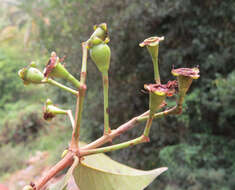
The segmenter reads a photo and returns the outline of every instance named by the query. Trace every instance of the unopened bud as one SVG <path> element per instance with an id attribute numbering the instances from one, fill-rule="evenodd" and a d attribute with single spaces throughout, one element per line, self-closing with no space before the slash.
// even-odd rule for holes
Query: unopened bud
<path id="1" fill-rule="evenodd" d="M 92 45 L 90 49 L 89 48 L 90 55 L 92 59 L 98 68 L 100 72 L 107 72 L 109 68 L 110 64 L 111 51 L 108 45 L 98 38 L 95 38 L 95 39 L 91 41 Z"/>
<path id="2" fill-rule="evenodd" d="M 44 77 L 40 70 L 39 71 L 36 67 L 36 65 L 33 61 L 29 66 L 22 69 L 18 71 L 18 74 L 23 81 L 25 85 L 32 83 L 35 84 L 41 84 L 43 79 L 44 79 Z"/>
<path id="3" fill-rule="evenodd" d="M 106 23 L 102 23 L 98 25 L 95 25 L 94 27 L 94 31 L 89 40 L 87 41 L 91 40 L 96 37 L 102 39 L 100 40 L 105 41 L 108 36 L 108 32 L 107 25 Z"/>

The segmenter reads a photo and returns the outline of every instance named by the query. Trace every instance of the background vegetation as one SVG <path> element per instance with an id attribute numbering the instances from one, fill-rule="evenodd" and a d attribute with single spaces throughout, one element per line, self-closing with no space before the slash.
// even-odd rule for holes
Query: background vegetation
<path id="1" fill-rule="evenodd" d="M 69 127 L 66 122 L 58 120 L 49 125 L 43 122 L 39 106 L 48 97 L 66 107 L 74 107 L 75 102 L 68 94 L 48 87 L 37 87 L 23 88 L 23 84 L 17 76 L 18 69 L 26 65 L 33 60 L 45 64 L 51 51 L 55 50 L 61 56 L 66 55 L 66 67 L 78 78 L 81 64 L 81 42 L 87 39 L 91 32 L 94 24 L 104 22 L 108 24 L 111 39 L 112 59 L 110 71 L 110 93 L 111 127 L 115 128 L 132 117 L 145 111 L 148 107 L 148 95 L 141 92 L 144 84 L 153 82 L 153 71 L 150 57 L 145 49 L 140 48 L 138 44 L 149 36 L 165 36 L 165 41 L 160 44 L 160 67 L 161 77 L 163 82 L 173 78 L 170 73 L 171 68 L 200 66 L 201 78 L 194 83 L 186 100 L 183 114 L 178 117 L 168 117 L 154 122 L 151 133 L 151 143 L 115 152 L 111 154 L 113 158 L 134 167 L 145 169 L 151 169 L 155 167 L 168 166 L 169 170 L 147 189 L 182 190 L 216 189 L 227 190 L 235 189 L 235 139 L 235 119 L 235 58 L 233 54 L 235 50 L 235 2 L 231 0 L 224 1 L 218 0 L 163 0 L 134 1 L 128 0 L 107 0 L 85 1 L 58 0 L 40 1 L 23 0 L 3 2 L 0 8 L 0 102 L 0 152 L 11 150 L 9 154 L 13 155 L 20 151 L 24 152 L 21 157 L 25 159 L 29 153 L 39 149 L 53 151 L 56 157 L 60 149 L 51 139 L 50 130 L 56 130 L 48 127 L 53 125 L 68 133 Z M 88 91 L 86 101 L 86 110 L 83 122 L 84 133 L 83 140 L 90 141 L 100 136 L 102 132 L 103 120 L 102 103 L 101 83 L 99 74 L 90 59 L 88 65 Z M 4 174 L 20 167 L 22 162 L 20 158 L 17 162 L 12 158 L 13 167 L 9 157 L 4 153 L 2 159 L 9 161 L 0 165 L 0 174 Z M 54 137 L 61 144 L 61 151 L 68 142 L 59 129 L 58 135 Z M 138 135 L 141 130 L 135 130 L 122 136 L 120 140 L 125 140 Z M 169 100 L 168 105 L 172 105 L 173 100 Z M 21 151 L 26 144 L 28 148 Z"/>

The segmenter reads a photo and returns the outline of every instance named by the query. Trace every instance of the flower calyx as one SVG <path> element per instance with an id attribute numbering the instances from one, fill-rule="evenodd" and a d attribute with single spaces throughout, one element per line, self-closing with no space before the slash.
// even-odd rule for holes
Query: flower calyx
<path id="1" fill-rule="evenodd" d="M 198 67 L 194 67 L 196 68 L 184 68 L 172 69 L 171 73 L 175 76 L 176 76 L 178 81 L 178 85 L 179 93 L 184 96 L 187 92 L 190 87 L 193 80 L 194 79 L 198 79 L 200 77 L 199 72 L 200 72 Z"/>
<path id="2" fill-rule="evenodd" d="M 153 114 L 160 108 L 165 104 L 165 100 L 166 96 L 171 96 L 175 93 L 175 89 L 177 86 L 177 82 L 175 81 L 169 81 L 168 83 L 164 85 L 162 84 L 149 84 L 144 85 L 144 87 L 148 92 L 149 90 L 149 96 L 150 96 L 149 100 L 149 104 L 150 114 Z"/>
<path id="3" fill-rule="evenodd" d="M 47 64 L 45 70 L 44 68 L 44 72 L 43 72 L 45 77 L 53 77 L 62 78 L 66 78 L 69 73 L 65 68 L 64 65 L 62 65 L 59 58 L 56 54 L 56 52 L 52 52 L 51 55 L 51 56 Z"/>
<path id="4" fill-rule="evenodd" d="M 140 45 L 140 47 L 149 46 L 153 47 L 154 46 L 158 46 L 160 41 L 163 41 L 164 39 L 163 35 L 162 37 L 153 36 L 155 37 L 150 37 L 146 39 L 138 45 Z"/>
<path id="5" fill-rule="evenodd" d="M 152 58 L 152 59 L 156 59 L 158 58 L 158 54 L 159 42 L 164 40 L 164 39 L 163 35 L 162 37 L 153 36 L 155 37 L 150 37 L 146 39 L 138 45 L 141 47 L 145 47 L 146 46 Z"/>
<path id="6" fill-rule="evenodd" d="M 50 77 L 61 78 L 70 82 L 76 87 L 80 87 L 80 85 L 81 85 L 77 79 L 70 74 L 61 62 L 61 60 L 56 54 L 56 52 L 52 52 L 51 55 L 51 56 L 43 72 L 45 77 L 47 78 Z"/>
<path id="7" fill-rule="evenodd" d="M 19 70 L 18 73 L 19 77 L 24 81 L 22 82 L 26 85 L 31 84 L 39 84 L 43 83 L 44 76 L 40 70 L 38 69 L 37 68 L 37 64 L 34 62 L 33 61 L 30 65 L 24 68 Z"/>
<path id="8" fill-rule="evenodd" d="M 44 112 L 43 116 L 45 120 L 49 121 L 53 119 L 57 114 L 67 114 L 68 112 L 68 110 L 64 110 L 59 108 L 54 105 L 50 99 L 47 99 L 46 103 L 44 107 Z"/>

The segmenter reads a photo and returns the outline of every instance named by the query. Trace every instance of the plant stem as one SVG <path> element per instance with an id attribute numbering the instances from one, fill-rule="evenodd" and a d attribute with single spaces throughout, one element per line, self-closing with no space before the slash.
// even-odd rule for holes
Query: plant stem
<path id="1" fill-rule="evenodd" d="M 108 70 L 107 72 L 103 72 L 102 74 L 103 86 L 104 104 L 104 134 L 109 134 L 111 131 L 109 125 L 109 112 L 108 97 L 109 82 L 108 77 Z"/>
<path id="2" fill-rule="evenodd" d="M 158 45 L 154 47 L 149 46 L 148 49 L 149 52 L 152 58 L 153 65 L 154 69 L 154 78 L 156 83 L 159 84 L 161 83 L 160 80 L 159 68 L 158 63 L 158 53 L 159 45 Z"/>
<path id="3" fill-rule="evenodd" d="M 154 114 L 150 112 L 148 119 L 146 123 L 146 124 L 143 135 L 146 137 L 150 136 L 149 135 L 150 130 L 154 116 Z"/>
<path id="4" fill-rule="evenodd" d="M 163 117 L 164 116 L 170 115 L 171 114 L 175 114 L 177 110 L 177 106 L 174 106 L 174 107 L 167 110 L 165 110 L 161 112 L 154 114 L 153 117 L 154 119 Z M 142 122 L 147 120 L 149 117 L 150 116 L 141 116 L 143 117 L 138 117 L 137 120 L 138 122 Z"/>
<path id="5" fill-rule="evenodd" d="M 159 68 L 158 63 L 158 57 L 157 57 L 153 59 L 152 58 L 154 69 L 154 77 L 156 84 L 160 84 L 161 83 L 160 80 Z"/>
<path id="6" fill-rule="evenodd" d="M 118 136 L 119 136 L 129 130 L 133 128 L 137 122 L 137 118 L 144 116 L 150 112 L 148 111 L 147 111 L 142 114 L 138 116 L 133 118 L 127 122 L 123 124 L 116 129 L 111 131 L 111 133 L 106 135 L 104 135 L 91 143 L 81 148 L 83 150 L 93 149 L 99 147 L 108 142 L 113 141 L 111 140 Z"/>
<path id="7" fill-rule="evenodd" d="M 177 104 L 177 106 L 182 108 L 183 103 L 184 99 L 184 98 L 186 95 L 186 93 L 181 93 L 180 95 L 179 93 Z"/>
<path id="8" fill-rule="evenodd" d="M 49 170 L 47 174 L 42 177 L 36 184 L 36 190 L 40 190 L 45 184 L 59 172 L 61 171 L 72 164 L 73 160 L 73 158 L 74 154 L 70 153 L 69 152 L 66 156 L 53 167 Z"/>
<path id="9" fill-rule="evenodd" d="M 66 80 L 70 81 L 74 86 L 80 89 L 82 88 L 82 83 L 76 79 L 73 75 L 69 74 L 66 78 Z"/>
<path id="10" fill-rule="evenodd" d="M 69 110 L 68 109 L 67 114 L 71 122 L 73 130 L 75 127 L 75 122 L 73 117 L 72 112 L 73 111 Z"/>
<path id="11" fill-rule="evenodd" d="M 75 126 L 75 135 L 76 143 L 80 142 L 79 141 L 79 138 L 80 128 L 82 117 L 83 106 L 85 94 L 86 88 L 79 90 L 79 95 L 77 107 L 76 113 L 77 113 L 76 117 L 75 121 L 76 119 Z"/>
<path id="12" fill-rule="evenodd" d="M 64 90 L 73 94 L 77 96 L 78 95 L 78 91 L 72 89 L 56 81 L 52 79 L 48 78 L 49 79 L 45 80 L 45 83 L 47 83 L 58 87 Z"/>
<path id="13" fill-rule="evenodd" d="M 82 150 L 80 151 L 80 155 L 83 156 L 94 154 L 108 152 L 117 150 L 129 147 L 130 146 L 134 146 L 134 145 L 142 143 L 147 142 L 150 140 L 144 136 L 141 136 L 137 138 L 126 142 L 115 145 L 109 146 L 102 148 L 93 149 L 87 150 Z"/>
<path id="14" fill-rule="evenodd" d="M 144 122 L 144 121 L 148 120 L 149 116 L 148 117 L 149 111 L 146 111 L 146 112 L 138 116 L 133 118 L 127 122 L 123 124 L 116 129 L 111 131 L 111 133 L 107 135 L 104 135 L 91 143 L 81 148 L 83 150 L 93 149 L 99 147 L 108 142 L 112 141 L 114 138 L 119 136 L 129 130 L 135 127 L 136 124 L 140 122 Z M 154 119 L 156 118 L 160 118 L 164 116 L 175 114 L 179 114 L 181 113 L 181 109 L 177 106 L 175 106 L 171 108 L 162 112 L 160 112 L 153 115 Z"/>
<path id="15" fill-rule="evenodd" d="M 87 47 L 87 42 L 83 42 L 82 45 L 82 50 L 83 54 L 82 61 L 82 67 L 81 71 L 80 82 L 83 84 L 85 84 L 86 80 L 87 68 L 87 56 L 88 52 Z"/>
<path id="16" fill-rule="evenodd" d="M 87 43 L 83 41 L 82 46 L 83 54 L 82 61 L 81 76 L 80 74 L 81 84 L 81 88 L 79 88 L 79 96 L 77 97 L 76 112 L 75 122 L 75 126 L 73 130 L 71 144 L 71 148 L 77 150 L 78 150 L 79 143 L 80 128 L 82 117 L 83 106 L 86 89 L 86 84 L 85 86 L 87 67 Z"/>

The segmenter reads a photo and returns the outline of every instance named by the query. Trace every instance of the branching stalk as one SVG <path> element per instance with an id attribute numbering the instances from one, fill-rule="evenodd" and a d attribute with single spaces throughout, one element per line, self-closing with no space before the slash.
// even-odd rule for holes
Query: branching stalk
<path id="1" fill-rule="evenodd" d="M 80 152 L 80 156 L 84 156 L 93 154 L 102 153 L 113 151 L 129 147 L 129 146 L 133 146 L 141 143 L 147 142 L 150 140 L 144 136 L 141 136 L 137 138 L 126 142 L 115 145 L 109 146 L 102 148 L 93 149 L 87 150 L 81 150 Z"/>
<path id="2" fill-rule="evenodd" d="M 81 83 L 81 88 L 79 88 L 79 94 L 77 98 L 76 112 L 75 125 L 72 135 L 71 146 L 72 149 L 78 150 L 79 143 L 78 145 L 79 140 L 80 126 L 81 125 L 83 106 L 86 89 L 86 84 L 85 86 L 87 68 L 87 44 L 85 41 L 83 44 L 82 42 L 82 46 L 83 54 L 82 60 L 81 77 L 80 75 Z"/>
<path id="3" fill-rule="evenodd" d="M 40 190 L 45 184 L 59 172 L 61 171 L 72 164 L 73 160 L 73 158 L 74 154 L 70 153 L 69 152 L 66 156 L 53 167 L 48 171 L 46 175 L 39 180 L 36 184 L 36 190 Z"/>
<path id="4" fill-rule="evenodd" d="M 54 80 L 49 78 L 47 78 L 44 82 L 58 87 L 61 88 L 61 89 L 71 93 L 77 96 L 78 95 L 78 91 L 72 89 Z"/>
<path id="5" fill-rule="evenodd" d="M 91 143 L 81 148 L 81 150 L 85 150 L 92 149 L 99 147 L 108 142 L 112 141 L 112 139 L 119 136 L 129 130 L 135 127 L 136 124 L 148 120 L 149 116 L 149 111 L 146 111 L 146 112 L 138 116 L 133 118 L 127 122 L 123 124 L 116 129 L 111 131 L 112 132 L 108 135 L 104 135 Z M 154 114 L 154 119 L 160 118 L 169 115 L 177 114 L 181 113 L 181 108 L 180 110 L 178 106 L 175 106 L 167 110 Z"/>
<path id="6" fill-rule="evenodd" d="M 176 114 L 178 109 L 177 106 L 174 106 L 174 107 L 167 110 L 165 110 L 161 112 L 154 114 L 153 117 L 155 119 L 160 118 L 164 116 L 166 116 L 172 114 Z M 137 118 L 137 121 L 140 122 L 144 122 L 144 121 L 148 120 L 149 116 L 148 115 L 146 116 L 142 116 Z"/>
<path id="7" fill-rule="evenodd" d="M 80 151 L 78 156 L 82 156 L 99 153 L 112 151 L 128 147 L 128 146 L 135 145 L 141 143 L 148 142 L 149 139 L 143 136 L 137 138 L 133 140 L 118 144 L 117 145 L 109 146 L 102 148 L 97 148 L 110 141 L 110 139 L 114 139 L 116 137 L 133 128 L 137 123 L 146 121 L 149 117 L 148 115 L 150 111 L 146 111 L 146 112 L 138 116 L 133 118 L 129 121 L 119 127 L 115 130 L 111 130 L 113 131 L 108 135 L 105 135 L 93 142 L 85 146 L 80 148 Z M 72 164 L 73 156 L 71 152 L 66 155 L 64 159 L 63 159 L 50 170 L 48 171 L 48 175 L 47 175 L 40 180 L 36 185 L 36 189 L 38 190 L 44 186 L 54 175 Z M 178 110 L 179 112 L 178 106 L 173 107 L 173 108 L 154 114 L 154 118 L 158 118 L 172 114 L 178 114 Z M 183 99 L 179 97 L 180 100 L 177 102 L 182 102 Z"/>
<path id="8" fill-rule="evenodd" d="M 99 147 L 108 142 L 112 141 L 114 138 L 119 136 L 127 131 L 131 129 L 137 124 L 138 120 L 139 117 L 143 117 L 147 115 L 150 112 L 148 111 L 147 111 L 142 114 L 138 116 L 133 118 L 127 122 L 123 124 L 116 129 L 111 131 L 111 133 L 107 135 L 104 135 L 91 143 L 83 147 L 81 147 L 82 150 L 93 149 Z"/>
<path id="9" fill-rule="evenodd" d="M 146 137 L 150 136 L 149 135 L 150 130 L 154 116 L 155 115 L 150 112 L 148 119 L 146 123 L 146 124 L 143 135 Z"/>
<path id="10" fill-rule="evenodd" d="M 82 83 L 76 79 L 73 75 L 69 74 L 66 79 L 67 80 L 71 82 L 74 86 L 80 89 L 82 88 Z"/>

